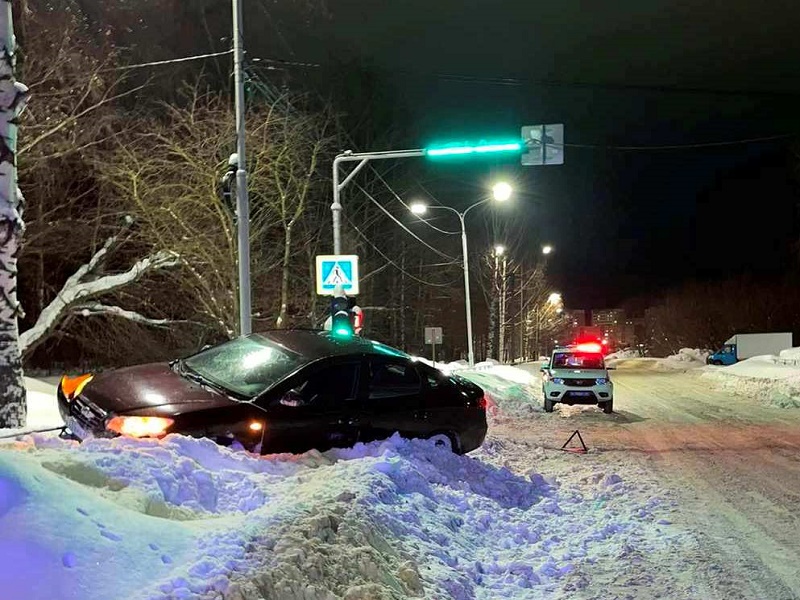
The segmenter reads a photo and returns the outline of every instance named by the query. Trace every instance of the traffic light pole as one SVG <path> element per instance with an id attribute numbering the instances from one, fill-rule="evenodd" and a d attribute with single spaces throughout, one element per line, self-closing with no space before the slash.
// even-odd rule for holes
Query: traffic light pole
<path id="1" fill-rule="evenodd" d="M 343 209 L 340 199 L 340 192 L 370 160 L 394 159 L 425 156 L 425 152 L 422 148 L 407 150 L 376 152 L 355 153 L 351 151 L 344 152 L 336 156 L 333 162 L 332 172 L 333 190 L 333 202 L 331 206 L 333 230 L 333 246 L 334 254 L 338 255 L 342 254 L 341 231 L 341 213 Z M 355 167 L 340 183 L 339 172 L 339 165 L 346 162 L 358 162 Z"/>
<path id="2" fill-rule="evenodd" d="M 243 336 L 251 334 L 252 322 L 250 256 L 249 233 L 249 201 L 248 196 L 245 145 L 245 108 L 243 66 L 242 17 L 242 0 L 232 0 L 235 91 L 235 112 L 237 143 L 237 155 L 235 179 L 236 183 L 236 199 L 239 289 L 239 313 L 240 327 L 239 334 Z"/>

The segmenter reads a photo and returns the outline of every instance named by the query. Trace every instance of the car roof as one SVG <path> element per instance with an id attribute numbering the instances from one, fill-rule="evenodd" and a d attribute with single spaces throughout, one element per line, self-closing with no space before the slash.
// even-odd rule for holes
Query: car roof
<path id="1" fill-rule="evenodd" d="M 411 358 L 406 353 L 382 343 L 359 336 L 343 337 L 333 335 L 330 331 L 322 330 L 281 329 L 281 330 L 258 331 L 255 335 L 263 337 L 311 360 L 332 356 L 370 354 L 403 358 Z"/>

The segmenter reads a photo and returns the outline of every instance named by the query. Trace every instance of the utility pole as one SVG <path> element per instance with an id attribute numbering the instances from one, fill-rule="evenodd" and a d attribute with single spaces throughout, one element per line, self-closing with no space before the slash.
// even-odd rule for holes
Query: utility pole
<path id="1" fill-rule="evenodd" d="M 249 201 L 248 196 L 245 145 L 245 106 L 243 64 L 242 17 L 242 0 L 232 0 L 235 93 L 236 133 L 237 138 L 236 167 L 236 193 L 238 244 L 239 302 L 240 335 L 248 335 L 252 332 L 251 315 L 252 310 L 251 299 L 250 250 L 249 241 Z"/>

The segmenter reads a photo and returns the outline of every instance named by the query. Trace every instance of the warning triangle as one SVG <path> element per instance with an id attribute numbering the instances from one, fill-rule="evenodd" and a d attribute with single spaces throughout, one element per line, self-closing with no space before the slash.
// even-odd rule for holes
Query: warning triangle
<path id="1" fill-rule="evenodd" d="M 345 274 L 338 262 L 336 262 L 324 282 L 324 286 L 335 286 L 339 285 L 343 286 L 347 285 L 351 285 L 351 281 Z"/>
<path id="2" fill-rule="evenodd" d="M 574 453 L 583 454 L 587 453 L 588 449 L 584 442 L 582 437 L 579 431 L 575 430 L 573 433 L 562 446 L 561 450 Z M 581 445 L 580 447 L 567 447 L 576 435 Z"/>

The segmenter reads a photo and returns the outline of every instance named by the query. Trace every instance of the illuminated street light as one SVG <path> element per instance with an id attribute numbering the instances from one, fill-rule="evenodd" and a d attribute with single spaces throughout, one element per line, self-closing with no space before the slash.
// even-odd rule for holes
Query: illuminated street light
<path id="1" fill-rule="evenodd" d="M 420 202 L 413 202 L 409 207 L 411 212 L 416 215 L 423 215 L 427 212 L 428 208 L 424 203 Z"/>
<path id="2" fill-rule="evenodd" d="M 553 249 L 554 248 L 550 245 L 546 245 L 542 247 L 542 253 L 545 255 L 552 253 Z"/>
<path id="3" fill-rule="evenodd" d="M 561 303 L 562 299 L 561 294 L 556 292 L 554 292 L 549 295 L 548 300 L 549 304 L 555 305 Z"/>
<path id="4" fill-rule="evenodd" d="M 501 202 L 507 201 L 511 196 L 513 191 L 512 187 L 506 182 L 499 182 L 494 185 L 492 190 L 493 196 L 496 201 Z"/>
<path id="5" fill-rule="evenodd" d="M 498 256 L 503 256 L 503 253 L 504 255 L 506 248 L 502 245 L 496 245 L 494 248 L 495 255 Z"/>
<path id="6" fill-rule="evenodd" d="M 462 263 L 464 278 L 467 333 L 468 361 L 470 366 L 474 366 L 474 350 L 472 326 L 471 299 L 469 280 L 468 253 L 465 217 L 472 209 L 491 201 L 492 197 L 486 197 L 473 204 L 462 212 L 448 206 L 438 205 L 428 206 L 422 202 L 414 202 L 408 206 L 411 213 L 420 217 L 427 213 L 428 209 L 435 209 L 446 210 L 455 214 L 459 219 L 461 227 L 462 245 Z M 500 201 L 508 200 L 512 192 L 511 186 L 507 184 L 498 184 L 493 191 L 493 199 Z M 498 244 L 495 248 L 496 257 L 502 255 L 506 248 Z"/>

